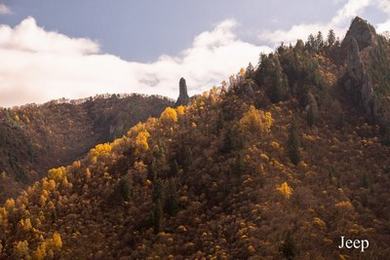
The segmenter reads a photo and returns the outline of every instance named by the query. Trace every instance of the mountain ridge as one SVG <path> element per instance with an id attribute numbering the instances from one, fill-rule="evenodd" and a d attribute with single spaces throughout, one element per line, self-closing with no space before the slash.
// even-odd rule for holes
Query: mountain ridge
<path id="1" fill-rule="evenodd" d="M 126 96 L 112 95 L 103 95 L 76 101 L 62 99 L 48 102 L 41 105 L 30 104 L 19 107 L 9 108 L 3 108 L 0 112 L 0 140 L 1 144 L 0 151 L 1 156 L 0 165 L 0 171 L 2 175 L 0 193 L 0 200 L 13 195 L 19 190 L 12 187 L 24 186 L 45 175 L 44 172 L 53 167 L 70 163 L 82 156 L 92 147 L 98 143 L 106 142 L 124 134 L 127 129 L 138 122 L 144 120 L 150 116 L 156 116 L 167 106 L 173 103 L 168 99 L 155 96 L 148 97 L 134 94 Z"/>
<path id="2" fill-rule="evenodd" d="M 362 252 L 337 248 L 341 236 L 369 239 L 370 247 L 363 256 L 372 259 L 385 259 L 389 252 L 390 237 L 388 233 L 389 219 L 390 148 L 385 144 L 380 127 L 363 108 L 362 80 L 367 71 L 366 59 L 376 59 L 361 55 L 356 38 L 350 55 L 352 62 L 340 65 L 333 56 L 343 48 L 330 38 L 325 43 L 319 36 L 306 42 L 298 41 L 295 46 L 282 46 L 270 55 L 263 55 L 258 67 L 249 66 L 230 78 L 230 82 L 192 99 L 188 105 L 165 109 L 158 118 L 152 118 L 131 128 L 124 136 L 109 143 L 97 145 L 82 159 L 75 161 L 71 165 L 50 170 L 47 176 L 24 191 L 16 200 L 9 199 L 0 209 L 0 257 L 27 258 L 143 259 L 152 258 L 176 259 L 195 258 L 252 259 L 265 258 L 304 259 L 309 258 L 334 259 L 361 258 Z M 382 66 L 372 66 L 371 70 L 382 72 Z M 386 84 L 386 78 L 374 78 L 381 84 Z M 384 98 L 388 93 L 386 89 L 381 89 Z"/>

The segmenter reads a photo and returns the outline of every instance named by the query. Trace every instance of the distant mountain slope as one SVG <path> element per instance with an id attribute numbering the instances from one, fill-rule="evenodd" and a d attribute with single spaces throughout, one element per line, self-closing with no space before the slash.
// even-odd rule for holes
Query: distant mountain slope
<path id="1" fill-rule="evenodd" d="M 99 143 L 110 141 L 124 134 L 133 125 L 150 117 L 159 115 L 164 108 L 172 104 L 169 99 L 153 96 L 149 97 L 138 95 L 134 95 L 122 97 L 115 95 L 109 97 L 99 96 L 79 102 L 74 101 L 68 102 L 53 101 L 40 106 L 30 105 L 14 109 L 1 109 L 0 114 L 0 170 L 2 174 L 0 182 L 0 200 L 13 194 L 22 184 L 30 183 L 44 175 L 49 168 L 70 163 L 86 153 L 90 148 Z"/>
<path id="2" fill-rule="evenodd" d="M 24 191 L 16 200 L 8 199 L 0 210 L 0 258 L 109 259 L 349 259 L 387 259 L 390 252 L 390 189 L 390 149 L 383 134 L 384 123 L 365 110 L 361 88 L 366 85 L 352 79 L 360 65 L 354 62 L 357 49 L 346 49 L 331 36 L 325 42 L 320 34 L 305 42 L 299 40 L 295 46 L 282 46 L 274 53 L 262 57 L 261 62 L 256 68 L 249 66 L 230 78 L 230 82 L 190 100 L 188 105 L 165 109 L 159 118 L 152 118 L 131 128 L 126 135 L 109 143 L 97 145 L 83 159 L 74 161 L 71 165 L 50 170 L 47 176 Z M 341 236 L 352 239 L 368 239 L 371 245 L 364 253 L 359 250 L 339 249 Z M 389 92 L 377 92 L 375 87 L 374 92 L 386 99 Z M 378 84 L 382 85 L 386 79 L 379 79 Z M 382 44 L 390 45 L 386 39 Z"/>

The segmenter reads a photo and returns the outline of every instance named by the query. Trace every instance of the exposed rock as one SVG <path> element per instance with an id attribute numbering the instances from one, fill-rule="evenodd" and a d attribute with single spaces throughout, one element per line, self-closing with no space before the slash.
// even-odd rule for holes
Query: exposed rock
<path id="1" fill-rule="evenodd" d="M 371 109 L 368 105 L 372 98 L 373 92 L 373 88 L 371 82 L 367 73 L 363 62 L 361 58 L 359 46 L 357 40 L 352 36 L 348 37 L 348 42 L 345 42 L 345 46 L 348 46 L 348 50 L 346 54 L 346 70 L 347 68 L 346 76 L 345 87 L 350 96 L 351 99 L 355 105 L 363 107 L 366 112 L 371 113 Z"/>
<path id="2" fill-rule="evenodd" d="M 367 52 L 376 45 L 376 33 L 374 28 L 365 21 L 359 17 L 356 17 L 353 21 L 349 30 L 348 31 L 342 47 L 346 56 L 346 72 L 344 85 L 354 104 L 363 108 L 370 120 L 372 120 L 378 116 L 373 109 L 374 105 L 374 91 L 372 82 L 367 71 L 365 62 L 361 57 L 368 57 Z"/>
<path id="3" fill-rule="evenodd" d="M 186 82 L 184 78 L 181 78 L 179 84 L 180 91 L 179 96 L 175 104 L 175 106 L 186 105 L 189 103 L 190 99 L 188 95 Z"/>
<path id="4" fill-rule="evenodd" d="M 357 81 L 362 81 L 362 79 L 364 72 L 364 67 L 362 61 L 360 57 L 360 51 L 358 43 L 356 39 L 352 36 L 348 38 L 349 43 L 346 43 L 349 48 L 347 54 L 347 61 L 346 59 L 347 66 L 347 70 L 348 76 L 352 78 Z"/>
<path id="5" fill-rule="evenodd" d="M 369 46 L 371 46 L 375 44 L 377 36 L 376 33 L 375 28 L 366 21 L 360 17 L 356 17 L 353 21 L 347 33 L 343 43 L 350 40 L 351 37 L 355 38 L 359 47 L 359 50 L 362 50 Z"/>
<path id="6" fill-rule="evenodd" d="M 374 27 L 369 24 L 363 19 L 356 17 L 353 21 L 342 44 L 342 57 L 345 61 L 346 68 L 346 72 L 344 76 L 344 85 L 345 89 L 350 96 L 351 101 L 358 107 L 364 110 L 369 121 L 379 124 L 382 130 L 384 139 L 390 140 L 390 110 L 388 94 L 383 86 L 387 84 L 376 81 L 372 78 L 372 70 L 376 70 L 378 74 L 379 69 L 387 65 L 382 63 L 387 60 L 383 55 L 388 55 L 389 51 L 384 50 L 384 46 L 381 42 L 381 37 L 376 34 Z M 379 71 L 379 73 L 386 74 L 387 70 Z"/>

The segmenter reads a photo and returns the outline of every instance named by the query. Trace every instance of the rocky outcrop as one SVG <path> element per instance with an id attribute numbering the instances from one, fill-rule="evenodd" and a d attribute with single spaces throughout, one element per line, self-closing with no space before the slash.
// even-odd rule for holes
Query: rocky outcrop
<path id="1" fill-rule="evenodd" d="M 344 85 L 354 104 L 362 107 L 371 120 L 377 116 L 373 108 L 375 106 L 374 101 L 374 88 L 367 69 L 368 64 L 364 58 L 368 57 L 370 51 L 376 44 L 376 40 L 377 36 L 374 28 L 365 21 L 359 17 L 356 17 L 353 21 L 342 44 L 343 53 L 345 54 L 346 72 Z"/>
<path id="2" fill-rule="evenodd" d="M 361 54 L 358 42 L 354 36 L 350 35 L 344 42 L 344 46 L 348 46 L 348 49 L 346 53 L 346 64 L 345 87 L 350 96 L 351 99 L 354 104 L 362 107 L 366 111 L 368 115 L 374 115 L 373 106 L 373 93 L 374 95 L 373 85 L 368 74 L 363 61 L 361 57 Z"/>
<path id="3" fill-rule="evenodd" d="M 387 72 L 380 69 L 388 65 L 383 63 L 390 58 L 389 52 L 385 51 L 382 41 L 381 36 L 377 35 L 374 28 L 363 19 L 356 17 L 353 21 L 341 46 L 342 52 L 346 67 L 346 71 L 343 80 L 343 85 L 351 100 L 357 107 L 361 108 L 365 111 L 367 119 L 372 122 L 378 123 L 385 132 L 390 131 L 385 129 L 390 129 L 390 108 L 387 104 L 389 93 L 383 90 L 383 86 L 388 84 L 382 75 L 387 74 Z M 374 74 L 381 75 L 379 78 Z M 375 74 L 371 73 L 375 70 Z"/>
<path id="4" fill-rule="evenodd" d="M 190 99 L 188 95 L 187 87 L 186 82 L 187 81 L 183 78 L 181 78 L 179 82 L 179 87 L 180 91 L 179 96 L 175 104 L 175 106 L 186 105 L 189 103 Z"/>
<path id="5" fill-rule="evenodd" d="M 363 50 L 367 47 L 375 45 L 377 36 L 375 29 L 372 25 L 371 25 L 365 20 L 359 17 L 356 17 L 351 24 L 351 25 L 346 35 L 344 42 L 351 40 L 348 38 L 352 37 L 355 38 L 359 48 L 359 50 Z"/>

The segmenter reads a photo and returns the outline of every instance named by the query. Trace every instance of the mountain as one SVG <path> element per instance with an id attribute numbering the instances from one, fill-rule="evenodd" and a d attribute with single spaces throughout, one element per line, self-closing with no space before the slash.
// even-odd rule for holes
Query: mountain
<path id="1" fill-rule="evenodd" d="M 387 76 L 382 73 L 388 58 L 389 41 L 376 33 L 367 46 L 359 44 L 360 25 L 371 28 L 364 20 L 356 17 L 343 43 L 337 42 L 332 31 L 325 42 L 320 34 L 309 37 L 308 42 L 298 41 L 295 46 L 280 46 L 273 54 L 263 55 L 257 67 L 249 66 L 230 78 L 230 82 L 192 99 L 188 105 L 165 109 L 158 118 L 151 118 L 134 126 L 123 137 L 95 146 L 87 155 L 67 166 L 49 170 L 48 175 L 28 188 L 16 199 L 8 199 L 0 210 L 0 254 L 1 258 L 106 259 L 309 259 L 387 259 L 390 246 L 390 190 L 390 147 L 386 145 L 386 121 L 383 117 L 389 108 L 384 101 L 388 99 Z M 370 246 L 364 249 L 338 249 L 342 238 L 369 240 Z M 381 113 L 372 113 L 365 107 L 367 83 L 371 88 L 375 106 L 381 107 Z M 381 50 L 382 57 L 374 56 Z M 345 48 L 348 40 L 352 47 Z"/>
<path id="2" fill-rule="evenodd" d="M 111 141 L 125 134 L 128 129 L 140 121 L 144 121 L 147 117 L 159 115 L 166 106 L 173 105 L 171 101 L 165 98 L 155 96 L 149 97 L 138 95 L 122 96 L 118 95 L 106 96 L 101 95 L 94 98 L 70 101 L 62 100 L 54 101 L 41 105 L 29 105 L 12 109 L 0 109 L 0 201 L 4 201 L 5 198 L 13 196 L 24 186 L 43 177 L 50 168 L 70 163 L 81 157 L 96 144 Z"/>

